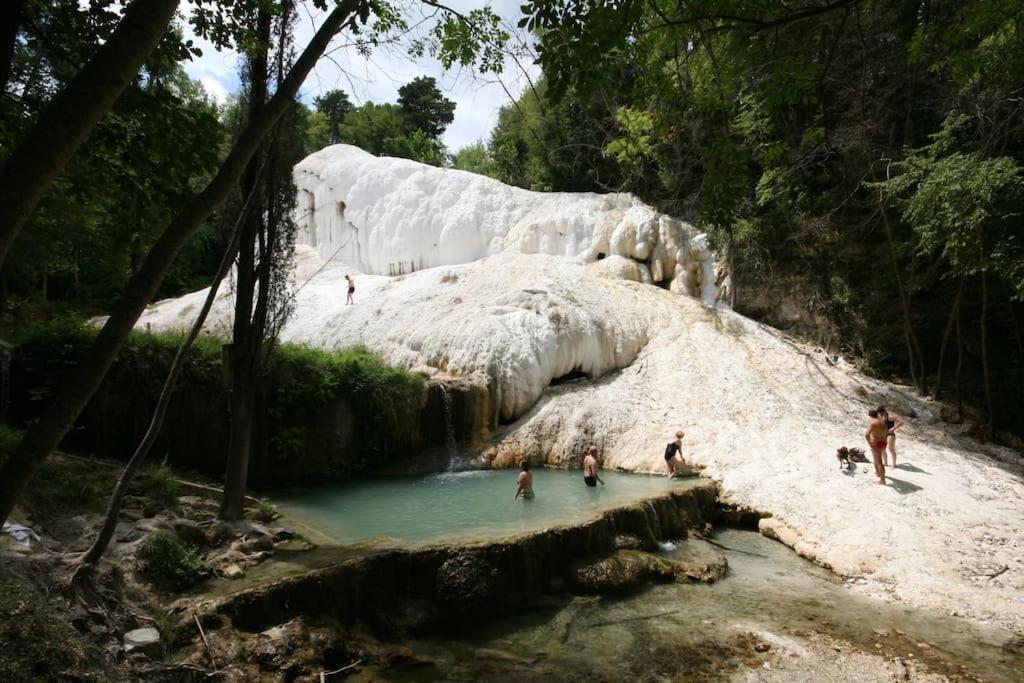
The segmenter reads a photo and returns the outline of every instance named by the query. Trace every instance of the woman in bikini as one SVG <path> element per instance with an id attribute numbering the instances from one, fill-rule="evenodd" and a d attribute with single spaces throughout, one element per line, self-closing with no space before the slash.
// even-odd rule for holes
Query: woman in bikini
<path id="1" fill-rule="evenodd" d="M 898 417 L 889 413 L 884 406 L 880 406 L 877 410 L 879 416 L 883 421 L 887 430 L 887 440 L 888 452 L 891 456 L 892 460 L 892 467 L 896 467 L 896 437 L 895 430 L 905 425 Z"/>
<path id="2" fill-rule="evenodd" d="M 888 431 L 883 420 L 876 409 L 868 412 L 870 420 L 864 434 L 871 450 L 876 475 L 878 484 L 884 485 L 886 481 L 884 456 Z"/>

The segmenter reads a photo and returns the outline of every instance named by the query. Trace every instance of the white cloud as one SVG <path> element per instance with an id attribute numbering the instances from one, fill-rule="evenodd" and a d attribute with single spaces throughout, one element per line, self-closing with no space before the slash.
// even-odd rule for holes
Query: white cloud
<path id="1" fill-rule="evenodd" d="M 516 98 L 528 83 L 513 58 L 507 58 L 500 83 L 493 74 L 483 79 L 464 69 L 446 72 L 437 60 L 426 57 L 414 61 L 407 53 L 405 45 L 382 46 L 369 56 L 361 55 L 342 35 L 335 38 L 327 54 L 321 59 L 300 90 L 300 98 L 311 105 L 315 96 L 333 89 L 344 89 L 355 103 L 397 101 L 398 87 L 419 76 L 433 76 L 446 96 L 456 102 L 455 119 L 443 135 L 443 140 L 452 152 L 478 140 L 488 138 L 500 107 L 510 103 L 509 93 Z M 238 55 L 232 52 L 218 52 L 209 44 L 192 36 L 186 26 L 186 33 L 203 51 L 203 55 L 186 66 L 188 75 L 201 81 L 211 95 L 219 101 L 240 88 L 237 73 Z M 301 50 L 319 26 L 323 14 L 306 2 L 300 2 L 295 35 L 296 50 Z M 509 27 L 514 27 L 518 16 L 520 0 L 498 0 L 490 5 Z M 407 18 L 410 24 L 426 18 L 433 9 L 412 3 Z M 459 11 L 467 11 L 482 6 L 470 0 L 453 0 L 449 6 Z M 531 79 L 539 76 L 539 68 L 530 64 L 525 67 Z"/>
<path id="2" fill-rule="evenodd" d="M 197 80 L 202 84 L 208 95 L 214 99 L 218 104 L 223 104 L 227 101 L 229 94 L 228 90 L 222 83 L 212 76 L 202 76 Z"/>

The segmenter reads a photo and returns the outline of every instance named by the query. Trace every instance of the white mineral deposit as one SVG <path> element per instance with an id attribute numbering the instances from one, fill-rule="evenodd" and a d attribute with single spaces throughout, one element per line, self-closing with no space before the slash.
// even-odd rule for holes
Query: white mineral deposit
<path id="1" fill-rule="evenodd" d="M 645 472 L 662 472 L 664 446 L 678 428 L 686 431 L 683 452 L 686 460 L 720 483 L 724 500 L 771 515 L 761 530 L 852 581 L 857 589 L 914 606 L 927 606 L 1020 630 L 1024 627 L 1024 486 L 1011 470 L 1009 452 L 962 436 L 935 418 L 932 405 L 903 388 L 868 378 L 847 364 L 729 310 L 718 299 L 714 257 L 697 229 L 644 205 L 633 196 L 528 192 L 465 172 L 430 167 L 411 161 L 376 157 L 340 144 L 313 154 L 297 166 L 299 237 L 295 311 L 282 338 L 330 349 L 362 344 L 392 363 L 431 374 L 461 376 L 487 384 L 499 424 L 484 453 L 494 466 L 509 466 L 524 456 L 560 466 L 577 460 L 589 443 L 599 446 L 606 467 Z M 834 450 L 841 445 L 862 445 L 867 410 L 884 402 L 909 421 L 900 438 L 902 467 L 890 471 L 890 485 L 878 486 L 864 464 L 846 475 L 835 467 Z M 205 294 L 199 292 L 154 305 L 138 324 L 159 329 L 187 327 Z M 207 330 L 224 335 L 230 328 L 230 291 L 225 292 L 214 309 Z M 345 306 L 345 274 L 356 280 L 355 306 Z M 575 371 L 590 380 L 550 386 L 553 381 Z"/>

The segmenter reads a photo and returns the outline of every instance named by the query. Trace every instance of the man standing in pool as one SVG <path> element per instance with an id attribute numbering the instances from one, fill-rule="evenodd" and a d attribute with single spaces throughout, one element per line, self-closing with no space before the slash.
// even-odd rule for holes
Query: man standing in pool
<path id="1" fill-rule="evenodd" d="M 597 450 L 596 446 L 590 446 L 583 461 L 584 483 L 589 487 L 595 487 L 599 481 L 603 487 L 606 483 L 599 477 L 599 466 L 596 458 Z"/>
<path id="2" fill-rule="evenodd" d="M 675 433 L 675 440 L 666 445 L 664 456 L 668 470 L 667 478 L 673 478 L 679 476 L 686 476 L 685 465 L 682 459 L 681 454 L 682 439 L 686 436 L 682 430 Z"/>
<path id="3" fill-rule="evenodd" d="M 528 460 L 522 460 L 520 466 L 521 470 L 518 479 L 518 487 L 514 498 L 518 499 L 521 495 L 524 500 L 530 500 L 534 499 L 533 484 L 533 476 L 530 472 L 530 466 Z"/>

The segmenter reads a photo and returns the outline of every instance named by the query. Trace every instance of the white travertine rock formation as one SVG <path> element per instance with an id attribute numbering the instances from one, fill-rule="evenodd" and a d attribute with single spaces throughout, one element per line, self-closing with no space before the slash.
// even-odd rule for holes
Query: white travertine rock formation
<path id="1" fill-rule="evenodd" d="M 708 301 L 676 294 L 643 282 L 654 278 L 650 258 L 669 241 L 657 239 L 643 264 L 638 239 L 609 232 L 609 258 L 589 263 L 578 257 L 582 227 L 569 258 L 487 246 L 485 241 L 474 242 L 455 258 L 455 248 L 429 253 L 459 261 L 477 255 L 483 258 L 399 276 L 361 274 L 344 260 L 321 265 L 312 247 L 299 248 L 300 282 L 320 270 L 301 290 L 282 338 L 332 349 L 361 343 L 395 364 L 426 371 L 476 377 L 490 385 L 492 404 L 505 423 L 485 454 L 498 467 L 525 457 L 553 465 L 578 467 L 585 447 L 597 444 L 607 466 L 642 472 L 663 472 L 662 449 L 677 429 L 685 429 L 684 457 L 720 483 L 726 500 L 773 515 L 762 530 L 851 579 L 853 588 L 910 605 L 952 612 L 1024 631 L 1024 535 L 1024 481 L 1019 454 L 962 437 L 936 421 L 933 406 L 896 386 L 873 380 L 809 347 Z M 844 476 L 834 456 L 836 446 L 862 445 L 867 410 L 884 402 L 908 421 L 898 438 L 902 468 L 890 471 L 891 485 L 879 487 L 864 464 Z M 205 292 L 155 304 L 139 323 L 160 329 L 187 327 Z M 214 308 L 208 328 L 221 335 L 230 332 L 230 293 L 225 293 Z M 352 154 L 352 165 L 372 174 L 378 165 L 395 164 L 410 178 L 419 172 L 402 161 L 377 160 L 364 166 L 360 155 Z M 376 239 L 393 244 L 406 260 L 418 253 L 386 226 Z M 423 210 L 422 225 L 440 226 L 436 232 L 467 230 Z M 345 306 L 345 273 L 356 273 L 355 306 Z M 593 379 L 550 386 L 551 380 L 576 369 Z M 384 246 L 374 246 L 372 258 L 382 265 L 399 257 Z M 362 216 L 385 215 L 384 208 L 367 200 Z M 687 246 L 691 253 L 711 257 L 694 237 Z M 615 255 L 616 239 L 623 240 L 629 255 Z M 397 203 L 403 200 L 387 186 L 378 188 Z"/>
<path id="2" fill-rule="evenodd" d="M 643 282 L 671 283 L 672 290 L 713 301 L 717 292 L 713 257 L 704 238 L 692 226 L 652 209 L 630 194 L 538 193 L 506 185 L 496 180 L 459 170 L 441 169 L 409 160 L 377 157 L 350 145 L 333 145 L 311 155 L 295 167 L 299 242 L 316 247 L 322 260 L 339 259 L 366 273 L 390 275 L 439 266 L 464 264 L 507 251 L 573 257 L 589 263 L 611 255 L 633 260 L 630 273 Z"/>

